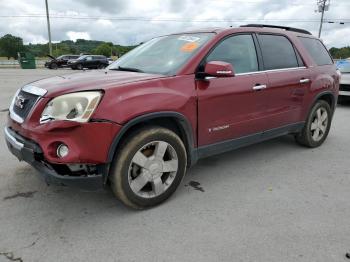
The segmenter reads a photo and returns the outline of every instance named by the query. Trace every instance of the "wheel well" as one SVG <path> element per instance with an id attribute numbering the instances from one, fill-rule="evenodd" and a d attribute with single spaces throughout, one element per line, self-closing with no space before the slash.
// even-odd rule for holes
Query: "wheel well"
<path id="1" fill-rule="evenodd" d="M 137 132 L 138 129 L 143 128 L 149 126 L 159 126 L 170 130 L 177 134 L 183 142 L 186 149 L 187 157 L 187 165 L 190 166 L 191 164 L 191 150 L 193 141 L 189 141 L 191 140 L 186 132 L 192 132 L 191 130 L 187 130 L 183 125 L 180 120 L 175 117 L 157 117 L 159 118 L 154 118 L 142 121 L 135 124 L 128 128 L 126 132 L 122 134 L 119 140 L 120 141 L 114 151 L 114 155 L 117 152 L 121 145 L 121 141 L 125 141 L 126 138 L 132 134 Z M 193 134 L 188 134 L 191 135 Z"/>
<path id="2" fill-rule="evenodd" d="M 333 95 L 329 94 L 324 94 L 320 96 L 317 100 L 322 100 L 327 102 L 330 106 L 333 111 L 334 105 L 334 99 Z"/>

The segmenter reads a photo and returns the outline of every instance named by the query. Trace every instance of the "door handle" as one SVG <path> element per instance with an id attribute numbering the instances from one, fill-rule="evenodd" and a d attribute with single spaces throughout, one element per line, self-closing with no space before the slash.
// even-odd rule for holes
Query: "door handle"
<path id="1" fill-rule="evenodd" d="M 300 83 L 303 83 L 301 84 L 305 83 L 309 83 L 310 81 L 310 79 L 302 78 L 304 79 L 300 79 Z"/>
<path id="2" fill-rule="evenodd" d="M 258 90 L 266 89 L 268 87 L 266 85 L 262 85 L 258 84 L 254 86 L 253 85 L 253 90 L 257 91 Z"/>

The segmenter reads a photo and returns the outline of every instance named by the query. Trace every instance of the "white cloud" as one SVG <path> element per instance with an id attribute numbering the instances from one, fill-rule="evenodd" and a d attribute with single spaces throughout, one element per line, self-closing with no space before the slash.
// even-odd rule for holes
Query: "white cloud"
<path id="1" fill-rule="evenodd" d="M 339 44 L 337 45 L 342 47 L 344 46 L 350 46 L 350 27 L 346 27 L 348 28 L 340 28 L 336 30 L 329 30 L 323 35 L 321 37 L 323 40 L 324 44 L 328 46 L 332 46 L 334 42 L 335 43 Z"/>
<path id="2" fill-rule="evenodd" d="M 171 0 L 107 0 L 103 1 L 89 0 L 49 0 L 49 6 L 51 17 L 51 28 L 53 41 L 79 38 L 110 41 L 116 44 L 122 44 L 126 45 L 137 44 L 155 36 L 197 28 L 222 26 L 227 27 L 231 25 L 236 26 L 249 23 L 264 23 L 282 25 L 303 28 L 317 34 L 318 30 L 320 14 L 315 12 L 316 6 L 316 1 L 294 0 Z M 47 41 L 47 33 L 44 0 L 17 0 L 7 1 L 1 0 L 0 15 L 13 15 L 40 14 L 44 17 L 30 18 L 26 17 L 0 18 L 0 35 L 8 33 L 22 37 L 25 43 L 30 42 L 34 43 Z M 350 23 L 343 25 L 324 23 L 322 37 L 328 47 L 350 45 L 349 29 Z M 350 22 L 350 2 L 346 0 L 331 1 L 330 10 L 325 13 L 325 19 L 329 21 L 333 19 L 345 19 Z M 125 20 L 115 19 L 119 17 L 128 17 L 137 19 Z M 94 19 L 82 19 L 82 17 L 94 17 Z M 172 21 L 160 21 L 160 19 L 169 19 Z M 151 18 L 146 21 L 139 18 Z"/>
<path id="3" fill-rule="evenodd" d="M 91 38 L 88 32 L 78 32 L 70 31 L 68 32 L 67 33 L 68 38 L 69 36 L 69 40 L 77 41 L 75 40 L 80 39 L 90 40 Z"/>

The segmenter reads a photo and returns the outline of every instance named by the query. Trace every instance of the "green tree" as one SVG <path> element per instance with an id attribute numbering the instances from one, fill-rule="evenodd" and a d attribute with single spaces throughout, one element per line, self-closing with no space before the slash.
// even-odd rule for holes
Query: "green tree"
<path id="1" fill-rule="evenodd" d="M 107 57 L 110 57 L 113 52 L 113 44 L 109 42 L 108 43 L 104 43 L 99 45 L 98 47 L 93 50 L 93 54 L 99 55 L 103 55 Z"/>
<path id="2" fill-rule="evenodd" d="M 340 59 L 349 58 L 350 56 L 350 48 L 348 45 L 347 47 L 337 48 L 333 47 L 329 50 L 332 57 L 336 59 Z"/>
<path id="3" fill-rule="evenodd" d="M 68 44 L 60 43 L 55 43 L 57 44 L 53 44 L 53 56 L 57 57 L 64 54 L 70 54 L 72 53 L 71 50 L 70 46 L 66 45 Z"/>
<path id="4" fill-rule="evenodd" d="M 9 59 L 12 57 L 16 59 L 18 58 L 18 57 L 17 53 L 24 50 L 24 47 L 22 38 L 14 36 L 11 35 L 11 34 L 7 34 L 0 38 L 0 53 L 5 56 Z"/>

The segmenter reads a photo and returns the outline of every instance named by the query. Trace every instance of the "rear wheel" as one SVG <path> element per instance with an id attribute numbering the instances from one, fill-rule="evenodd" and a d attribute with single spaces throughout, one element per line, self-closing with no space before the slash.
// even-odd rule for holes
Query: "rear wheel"
<path id="1" fill-rule="evenodd" d="M 167 129 L 159 127 L 151 127 L 132 134 L 128 138 L 118 151 L 114 160 L 110 175 L 111 187 L 116 196 L 125 204 L 131 207 L 139 209 L 154 206 L 164 201 L 173 194 L 180 183 L 186 171 L 187 156 L 184 145 L 180 138 L 173 132 Z"/>
<path id="2" fill-rule="evenodd" d="M 327 137 L 330 129 L 331 123 L 331 118 L 332 114 L 330 106 L 326 101 L 320 100 L 315 104 L 311 110 L 307 120 L 303 129 L 300 133 L 296 135 L 296 141 L 300 144 L 309 147 L 317 147 L 321 145 Z"/>

